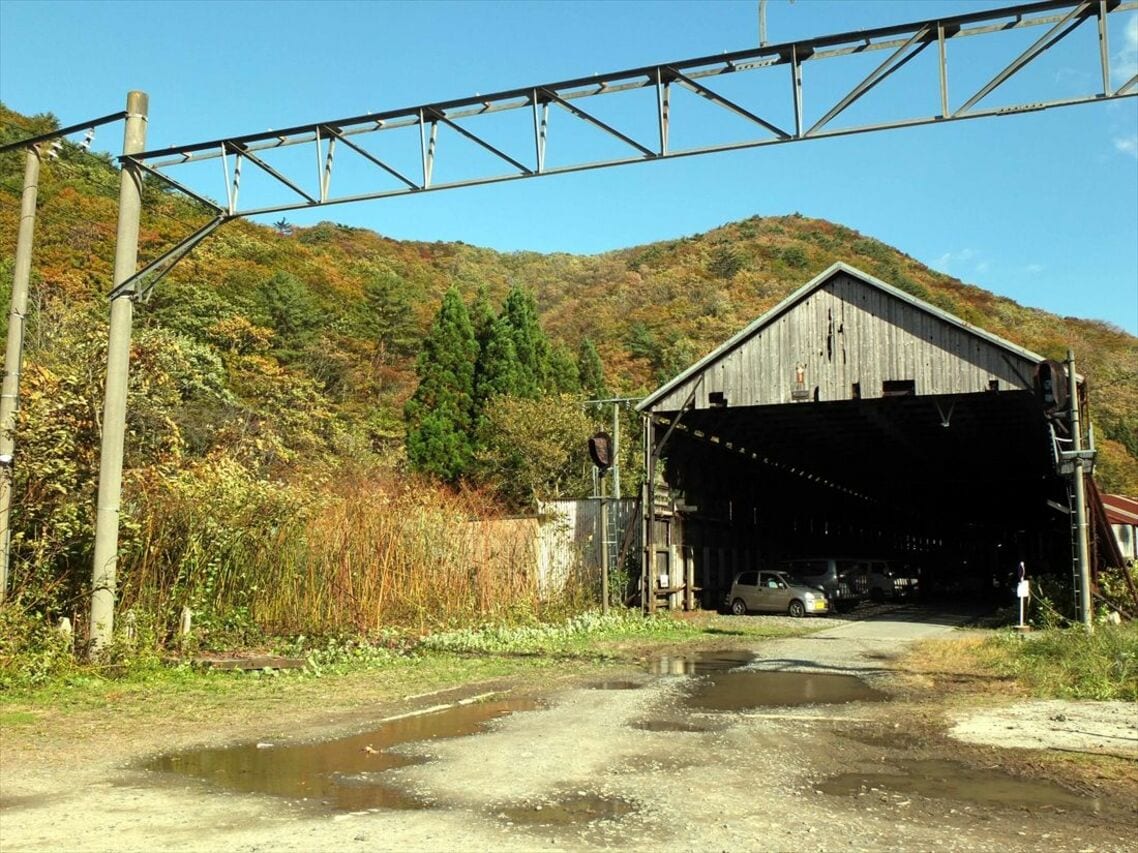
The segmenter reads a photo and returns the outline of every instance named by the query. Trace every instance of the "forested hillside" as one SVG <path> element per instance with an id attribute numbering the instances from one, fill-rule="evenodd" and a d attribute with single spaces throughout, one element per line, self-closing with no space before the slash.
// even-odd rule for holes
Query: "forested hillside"
<path id="1" fill-rule="evenodd" d="M 605 389 L 625 396 L 645 392 L 715 346 L 836 260 L 847 262 L 969 321 L 1046 356 L 1060 358 L 1072 346 L 1089 381 L 1104 489 L 1138 492 L 1138 340 L 1111 326 L 1033 310 L 930 270 L 892 247 L 839 225 L 794 214 L 729 223 L 708 233 L 594 256 L 501 253 L 460 243 L 402 242 L 329 222 L 306 228 L 230 222 L 199 246 L 136 309 L 123 537 L 124 600 L 152 614 L 159 635 L 183 602 L 234 630 L 281 630 L 350 625 L 365 629 L 421 611 L 385 587 L 335 590 L 314 604 L 312 578 L 389 558 L 411 532 L 389 532 L 388 552 L 371 539 L 347 545 L 331 541 L 351 513 L 401 514 L 442 531 L 441 520 L 515 509 L 542 492 L 571 494 L 587 486 L 583 439 L 592 428 L 578 379 L 552 380 L 517 407 L 498 413 L 495 432 L 510 438 L 499 447 L 473 448 L 480 461 L 446 487 L 407 471 L 405 411 L 417 385 L 416 358 L 450 288 L 476 322 L 492 320 L 512 292 L 532 294 L 551 353 L 578 368 L 588 340 L 600 355 Z M 59 158 L 43 162 L 18 436 L 13 575 L 24 600 L 53 613 L 77 612 L 89 570 L 109 289 L 114 245 L 118 174 L 110 160 L 66 145 Z M 203 210 L 147 182 L 140 259 L 154 257 L 206 219 Z M 0 294 L 6 327 L 24 155 L 10 152 L 0 160 Z M 52 116 L 26 118 L 0 107 L 0 141 L 10 141 L 53 126 Z M 508 454 L 520 446 L 545 466 L 504 479 L 501 466 L 529 464 Z M 509 605 L 487 599 L 463 618 Z M 263 592 L 269 578 L 290 597 Z M 509 491 L 521 476 L 527 489 Z"/>

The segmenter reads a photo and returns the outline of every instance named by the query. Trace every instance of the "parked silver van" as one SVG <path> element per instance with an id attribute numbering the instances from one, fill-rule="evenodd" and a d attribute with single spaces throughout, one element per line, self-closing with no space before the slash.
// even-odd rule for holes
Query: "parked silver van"
<path id="1" fill-rule="evenodd" d="M 861 560 L 842 558 L 794 558 L 781 561 L 778 566 L 779 570 L 792 577 L 798 578 L 803 583 L 821 588 L 835 610 L 844 611 L 851 610 L 869 594 L 869 578 Z"/>

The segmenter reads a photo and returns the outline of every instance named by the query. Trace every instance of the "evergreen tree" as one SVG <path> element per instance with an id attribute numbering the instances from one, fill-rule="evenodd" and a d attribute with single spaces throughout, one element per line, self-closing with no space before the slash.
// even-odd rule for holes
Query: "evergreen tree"
<path id="1" fill-rule="evenodd" d="M 324 322 L 324 315 L 320 303 L 305 284 L 290 274 L 282 271 L 276 273 L 257 288 L 256 295 L 257 303 L 254 312 L 258 324 L 272 328 L 276 334 L 276 347 L 274 353 L 281 360 L 288 361 L 297 358 L 308 344 L 314 340 L 317 332 Z"/>
<path id="2" fill-rule="evenodd" d="M 364 288 L 362 331 L 375 342 L 377 355 L 382 362 L 408 355 L 415 351 L 419 336 L 406 283 L 394 273 L 385 272 L 366 282 Z"/>
<path id="3" fill-rule="evenodd" d="M 450 482 L 455 481 L 467 471 L 472 458 L 471 435 L 473 430 L 474 370 L 478 349 L 468 312 L 456 288 L 452 287 L 445 295 L 438 313 L 423 344 L 417 363 L 418 386 L 405 408 L 407 423 L 407 453 L 413 467 Z"/>
<path id="4" fill-rule="evenodd" d="M 571 352 L 562 343 L 552 348 L 550 356 L 550 372 L 551 390 L 559 394 L 565 394 L 578 395 L 581 390 L 581 385 L 578 367 Z"/>
<path id="5" fill-rule="evenodd" d="M 518 285 L 513 285 L 508 293 L 503 307 L 502 316 L 509 327 L 520 368 L 519 381 L 512 396 L 535 399 L 552 388 L 550 373 L 550 349 L 548 341 L 538 321 L 536 305 L 533 295 Z"/>
<path id="6" fill-rule="evenodd" d="M 578 355 L 578 367 L 581 389 L 590 399 L 605 399 L 610 395 L 605 383 L 603 365 L 598 352 L 590 338 L 584 338 L 581 343 Z"/>
<path id="7" fill-rule="evenodd" d="M 476 409 L 479 416 L 489 400 L 496 396 L 527 396 L 521 392 L 524 374 L 513 343 L 513 331 L 505 315 L 493 321 L 489 328 L 486 339 L 480 351 L 475 380 L 475 391 Z"/>
<path id="8" fill-rule="evenodd" d="M 492 326 L 496 318 L 496 314 L 491 303 L 486 285 L 482 284 L 478 289 L 474 302 L 471 307 L 470 312 L 471 320 L 475 336 L 480 348 L 484 348 L 489 338 Z"/>

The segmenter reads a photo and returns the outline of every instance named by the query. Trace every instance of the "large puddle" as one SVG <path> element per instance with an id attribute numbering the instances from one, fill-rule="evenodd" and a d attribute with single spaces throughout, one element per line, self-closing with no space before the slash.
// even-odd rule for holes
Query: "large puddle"
<path id="1" fill-rule="evenodd" d="M 490 721 L 511 713 L 539 708 L 539 703 L 525 698 L 456 706 L 447 710 L 389 721 L 377 729 L 337 740 L 283 745 L 262 742 L 223 748 L 200 749 L 161 756 L 146 764 L 146 769 L 189 777 L 237 792 L 268 794 L 315 804 L 338 811 L 360 811 L 374 808 L 401 809 L 423 808 L 427 805 L 383 781 L 386 770 L 421 763 L 423 759 L 394 752 L 392 748 L 403 744 L 470 735 L 482 731 Z"/>
<path id="2" fill-rule="evenodd" d="M 867 774 L 847 773 L 836 776 L 817 785 L 818 790 L 828 794 L 844 796 L 863 796 L 880 792 L 968 802 L 976 804 L 1017 808 L 1073 810 L 1099 812 L 1102 806 L 1098 799 L 1082 797 L 1050 782 L 1017 778 L 996 769 L 979 769 L 948 760 L 930 759 L 891 761 L 892 771 Z"/>
<path id="3" fill-rule="evenodd" d="M 754 655 L 748 652 L 729 651 L 699 652 L 680 655 L 662 655 L 648 660 L 647 669 L 653 675 L 704 675 L 710 673 L 727 671 L 745 666 L 754 660 Z"/>
<path id="4" fill-rule="evenodd" d="M 836 704 L 854 702 L 875 702 L 888 700 L 888 695 L 871 687 L 857 677 L 845 675 L 745 670 L 730 670 L 722 672 L 713 672 L 698 682 L 684 702 L 689 708 L 710 711 L 739 711 L 757 708 L 781 708 L 820 704 Z"/>

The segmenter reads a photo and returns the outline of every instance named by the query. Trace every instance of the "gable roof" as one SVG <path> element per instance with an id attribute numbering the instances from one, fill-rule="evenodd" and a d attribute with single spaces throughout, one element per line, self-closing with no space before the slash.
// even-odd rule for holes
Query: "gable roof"
<path id="1" fill-rule="evenodd" d="M 836 275 L 844 274 L 866 285 L 882 291 L 974 336 L 1036 364 L 1046 360 L 1039 355 L 969 323 L 843 262 L 836 262 L 714 350 L 654 391 L 637 405 L 637 411 L 645 411 L 676 388 L 718 361 L 755 334 L 789 311 L 813 293 L 823 287 Z"/>

